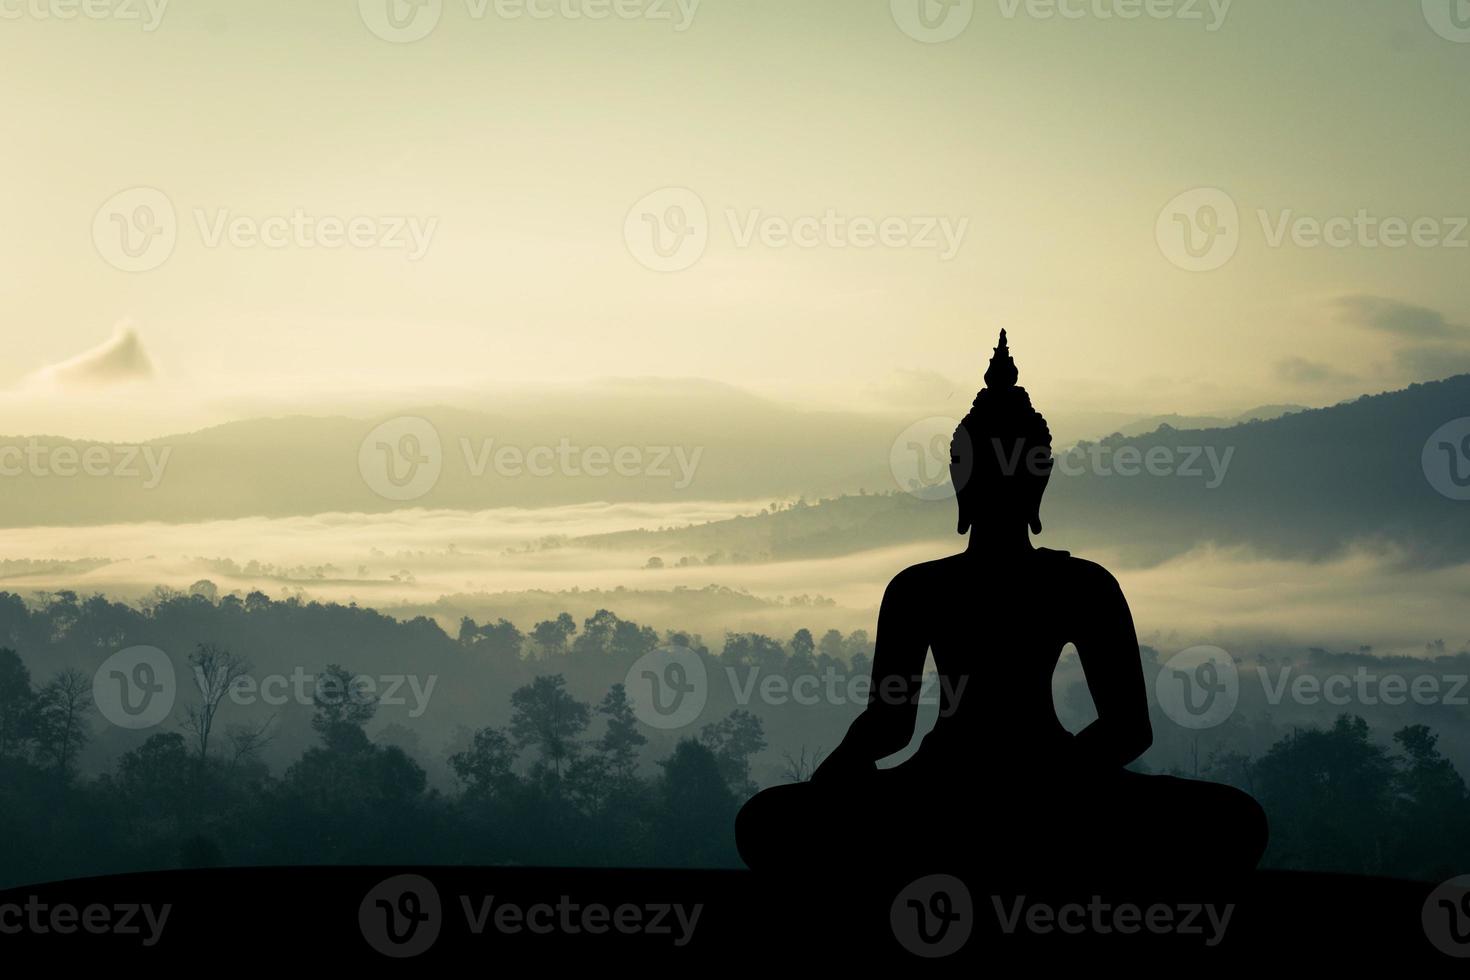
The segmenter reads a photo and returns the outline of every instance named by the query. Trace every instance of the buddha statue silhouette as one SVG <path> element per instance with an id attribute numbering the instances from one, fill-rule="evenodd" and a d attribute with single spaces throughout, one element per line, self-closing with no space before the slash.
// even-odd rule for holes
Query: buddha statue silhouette
<path id="1" fill-rule="evenodd" d="M 751 798 L 738 815 L 735 835 L 742 858 L 756 872 L 809 872 L 816 866 L 868 876 L 878 871 L 962 866 L 1032 880 L 1096 881 L 1099 876 L 1212 878 L 1253 869 L 1265 848 L 1265 814 L 1250 796 L 1229 786 L 1125 770 L 1153 743 L 1145 685 L 1132 615 L 1117 581 L 1100 565 L 1030 543 L 1041 532 L 1040 507 L 1053 464 L 1048 423 L 1031 405 L 1002 331 L 984 384 L 952 440 L 950 470 L 958 506 L 958 533 L 970 536 L 964 552 L 905 569 L 892 579 L 880 604 L 869 703 L 808 782 L 772 787 Z M 1075 645 L 1096 710 L 1097 719 L 1075 735 L 1062 726 L 1053 710 L 1052 676 L 1065 644 Z M 939 719 L 907 762 L 881 770 L 876 762 L 907 748 L 914 731 L 926 656 L 931 650 L 941 682 Z"/>

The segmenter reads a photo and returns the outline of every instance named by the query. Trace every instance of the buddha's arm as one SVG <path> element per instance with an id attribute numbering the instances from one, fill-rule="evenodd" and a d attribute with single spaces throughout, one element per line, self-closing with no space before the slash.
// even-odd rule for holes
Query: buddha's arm
<path id="1" fill-rule="evenodd" d="M 914 731 L 928 641 L 915 608 L 910 576 L 902 573 L 890 582 L 880 606 L 870 689 L 867 707 L 854 721 L 840 745 L 830 755 L 817 774 L 823 776 L 873 768 L 876 761 L 898 752 L 909 744 Z"/>
<path id="2" fill-rule="evenodd" d="M 1097 567 L 1097 580 L 1091 584 L 1089 600 L 1080 604 L 1082 626 L 1075 643 L 1099 718 L 1077 735 L 1075 744 L 1086 763 L 1110 767 L 1124 766 L 1139 757 L 1153 743 L 1137 636 L 1129 607 L 1114 577 Z"/>

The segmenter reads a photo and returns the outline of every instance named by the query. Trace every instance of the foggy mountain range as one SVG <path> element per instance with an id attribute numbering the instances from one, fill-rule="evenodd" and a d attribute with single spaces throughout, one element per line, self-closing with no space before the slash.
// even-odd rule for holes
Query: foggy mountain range
<path id="1" fill-rule="evenodd" d="M 406 507 L 463 510 L 622 501 L 805 499 L 822 503 L 674 530 L 629 531 L 580 541 L 594 547 L 639 548 L 667 563 L 689 558 L 712 563 L 837 555 L 892 544 L 952 536 L 952 501 L 899 493 L 889 454 L 905 420 L 852 413 L 797 411 L 721 386 L 693 385 L 547 404 L 513 415 L 438 408 L 404 412 L 429 421 L 439 444 L 440 473 L 428 490 L 410 500 L 381 496 L 360 466 L 359 453 L 381 419 L 293 418 L 236 422 L 135 447 L 94 446 L 60 439 L 5 438 L 2 445 L 32 448 L 43 467 L 87 458 L 113 474 L 65 479 L 11 455 L 1 524 L 11 527 L 290 516 L 334 512 L 383 513 Z M 1438 493 L 1425 477 L 1420 456 L 1429 434 L 1470 407 L 1470 375 L 1318 409 L 1261 408 L 1240 424 L 1184 429 L 1199 419 L 1137 420 L 1121 433 L 1062 452 L 1042 515 L 1058 546 L 1104 544 L 1140 561 L 1159 561 L 1203 541 L 1249 545 L 1271 556 L 1321 558 L 1364 540 L 1401 547 L 1420 562 L 1447 563 L 1470 558 L 1470 528 L 1461 503 Z M 564 453 L 574 471 L 534 476 L 524 465 L 530 450 Z M 613 472 L 608 460 L 624 446 L 632 449 L 642 470 L 630 476 Z M 587 475 L 589 446 L 605 449 L 600 475 Z M 497 454 L 510 446 L 523 464 L 519 472 L 504 469 Z"/>
<path id="2" fill-rule="evenodd" d="M 1464 414 L 1470 404 L 1470 375 L 1337 405 L 1224 428 L 1189 430 L 1163 426 L 1144 435 L 1111 437 L 1061 454 L 1043 506 L 1044 544 L 1066 548 L 1100 546 L 1116 549 L 1134 562 L 1158 562 L 1203 543 L 1248 546 L 1265 556 L 1314 560 L 1330 557 L 1357 543 L 1402 549 L 1408 559 L 1427 564 L 1449 564 L 1470 559 L 1470 529 L 1465 502 L 1444 497 L 1426 478 L 1422 460 L 1426 440 L 1444 423 Z M 579 542 L 601 547 L 641 547 L 665 561 L 687 555 L 785 559 L 825 557 L 869 547 L 954 537 L 952 500 L 928 500 L 903 493 L 846 497 L 773 513 L 660 532 L 635 531 L 592 537 Z"/>

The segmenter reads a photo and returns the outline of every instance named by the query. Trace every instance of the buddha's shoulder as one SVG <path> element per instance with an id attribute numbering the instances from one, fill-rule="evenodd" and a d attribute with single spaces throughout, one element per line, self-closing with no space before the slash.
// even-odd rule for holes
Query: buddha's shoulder
<path id="1" fill-rule="evenodd" d="M 965 552 L 955 554 L 910 565 L 895 575 L 891 581 L 891 587 L 920 586 L 939 580 L 951 580 L 957 577 L 968 578 L 975 574 L 976 566 L 974 558 Z M 1055 566 L 1074 560 L 1067 552 L 1048 549 L 1038 549 L 1032 554 L 1036 561 Z"/>
<path id="2" fill-rule="evenodd" d="M 1063 550 L 1037 548 L 1033 554 L 1034 560 L 1045 575 L 1082 587 L 1087 586 L 1117 588 L 1117 582 L 1111 573 L 1100 564 Z M 936 583 L 950 581 L 957 577 L 965 577 L 969 572 L 969 560 L 966 554 L 961 553 L 908 566 L 894 577 L 889 585 L 891 590 L 923 589 Z"/>
<path id="3" fill-rule="evenodd" d="M 890 581 L 888 588 L 889 593 L 925 589 L 936 581 L 951 578 L 965 557 L 961 554 L 927 561 L 908 566 L 894 576 Z"/>
<path id="4" fill-rule="evenodd" d="M 1113 574 L 1100 564 L 1065 551 L 1054 551 L 1050 549 L 1038 549 L 1038 555 L 1053 565 L 1058 575 L 1080 585 L 1116 589 L 1118 584 Z"/>

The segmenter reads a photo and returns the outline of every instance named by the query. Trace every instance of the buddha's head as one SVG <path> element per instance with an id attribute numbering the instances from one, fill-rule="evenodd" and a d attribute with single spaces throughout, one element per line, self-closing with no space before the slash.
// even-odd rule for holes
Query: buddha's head
<path id="1" fill-rule="evenodd" d="M 1033 533 L 1041 533 L 1040 504 L 1052 470 L 1051 436 L 1045 418 L 1033 408 L 1026 390 L 1017 386 L 1018 372 L 1009 350 L 1004 329 L 984 378 L 986 387 L 980 391 L 952 439 L 950 471 L 958 502 L 958 534 L 966 534 L 973 525 L 1002 526 L 1024 522 Z"/>

